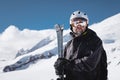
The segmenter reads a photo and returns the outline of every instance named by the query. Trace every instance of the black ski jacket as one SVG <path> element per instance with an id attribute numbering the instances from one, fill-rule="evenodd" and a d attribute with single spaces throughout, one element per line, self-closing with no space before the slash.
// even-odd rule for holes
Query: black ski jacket
<path id="1" fill-rule="evenodd" d="M 66 72 L 66 79 L 64 80 L 107 80 L 107 59 L 105 50 L 103 48 L 101 39 L 97 36 L 95 32 L 90 29 L 87 29 L 84 33 L 77 37 L 75 37 L 71 40 L 69 41 L 65 47 L 64 52 L 64 56 L 67 60 L 74 61 L 74 64 L 72 64 L 72 67 L 70 71 Z"/>

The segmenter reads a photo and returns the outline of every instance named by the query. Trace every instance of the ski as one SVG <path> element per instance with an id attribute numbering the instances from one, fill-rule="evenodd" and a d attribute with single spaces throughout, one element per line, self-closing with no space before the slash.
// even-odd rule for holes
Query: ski
<path id="1" fill-rule="evenodd" d="M 58 47 L 58 57 L 60 58 L 64 58 L 63 51 L 63 31 L 64 27 L 58 24 L 56 24 L 55 27 L 57 35 L 57 39 Z M 61 80 L 65 80 L 64 79 L 64 72 L 62 72 L 63 74 L 61 75 L 59 75 L 59 79 Z M 57 80 L 58 80 L 58 79 L 57 78 Z"/>
<path id="2" fill-rule="evenodd" d="M 58 24 L 56 24 L 55 27 L 57 35 L 57 39 L 58 47 L 58 56 L 59 58 L 63 58 L 64 57 L 63 52 L 63 26 L 62 26 Z"/>

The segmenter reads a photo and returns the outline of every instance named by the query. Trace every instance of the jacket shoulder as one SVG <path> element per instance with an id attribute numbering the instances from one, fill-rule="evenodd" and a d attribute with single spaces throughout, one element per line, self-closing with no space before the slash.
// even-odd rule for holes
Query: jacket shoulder
<path id="1" fill-rule="evenodd" d="M 96 32 L 90 29 L 88 29 L 88 41 L 87 39 L 89 46 L 90 44 L 90 47 L 94 49 L 102 45 L 102 41 L 98 35 L 97 36 Z"/>
<path id="2" fill-rule="evenodd" d="M 96 32 L 90 29 L 88 29 L 88 36 L 92 39 L 101 41 L 100 37 L 98 36 Z"/>

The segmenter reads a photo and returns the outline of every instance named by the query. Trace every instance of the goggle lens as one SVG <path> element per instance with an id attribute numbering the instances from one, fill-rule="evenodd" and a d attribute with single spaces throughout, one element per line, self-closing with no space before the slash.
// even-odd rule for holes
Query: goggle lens
<path id="1" fill-rule="evenodd" d="M 81 26 L 85 26 L 86 25 L 86 21 L 82 20 L 84 21 L 73 21 L 74 26 L 81 25 Z"/>
<path id="2" fill-rule="evenodd" d="M 74 26 L 81 25 L 82 26 L 86 26 L 86 19 L 82 18 L 74 18 L 73 21 Z"/>

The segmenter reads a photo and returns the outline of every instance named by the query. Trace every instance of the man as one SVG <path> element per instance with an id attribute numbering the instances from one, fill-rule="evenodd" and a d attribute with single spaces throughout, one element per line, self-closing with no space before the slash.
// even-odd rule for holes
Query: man
<path id="1" fill-rule="evenodd" d="M 94 31 L 88 28 L 89 20 L 87 14 L 83 13 L 85 12 L 78 11 L 76 11 L 72 13 L 70 19 L 70 28 L 72 32 L 70 33 L 72 36 L 73 37 L 72 40 L 69 41 L 65 47 L 64 52 L 64 58 L 58 58 L 54 65 L 56 72 L 57 75 L 62 75 L 64 71 L 65 78 L 63 79 L 66 80 L 107 80 L 107 60 L 106 53 L 103 47 L 101 39 L 98 37 Z M 61 80 L 59 77 L 58 80 Z"/>

